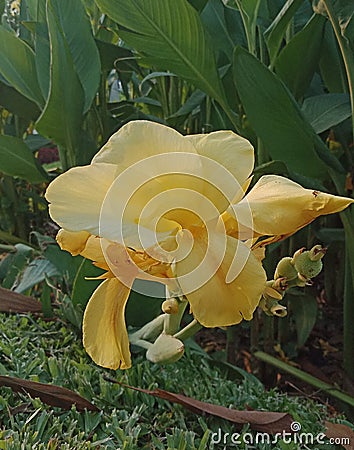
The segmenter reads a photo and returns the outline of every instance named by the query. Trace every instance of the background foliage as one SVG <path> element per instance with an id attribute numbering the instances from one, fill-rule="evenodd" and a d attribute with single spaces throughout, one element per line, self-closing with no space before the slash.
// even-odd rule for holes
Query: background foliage
<path id="1" fill-rule="evenodd" d="M 53 301 L 65 305 L 67 315 L 73 323 L 80 324 L 80 310 L 97 284 L 84 281 L 84 276 L 96 276 L 99 272 L 88 262 L 60 251 L 53 238 L 58 229 L 49 219 L 43 193 L 50 180 L 72 166 L 88 164 L 95 153 L 113 132 L 131 119 L 146 119 L 168 124 L 183 133 L 207 132 L 220 129 L 231 129 L 251 140 L 256 150 L 255 178 L 268 173 L 282 174 L 309 188 L 350 196 L 353 190 L 354 20 L 354 8 L 351 0 L 269 0 L 95 0 L 26 0 L 12 2 L 1 0 L 0 57 L 0 238 L 4 254 L 0 266 L 1 286 L 41 298 L 45 314 L 51 315 Z M 315 286 L 304 291 L 294 290 L 285 297 L 291 313 L 287 319 L 256 318 L 251 325 L 251 348 L 273 353 L 275 343 L 290 357 L 294 357 L 307 340 L 318 316 L 324 313 L 318 306 L 319 291 L 325 289 L 327 306 L 342 304 L 343 318 L 343 365 L 349 378 L 354 372 L 354 329 L 351 324 L 354 311 L 354 209 L 343 212 L 340 216 L 322 219 L 284 242 L 270 247 L 265 262 L 270 278 L 280 257 L 291 254 L 298 248 L 320 242 L 328 247 L 324 276 Z M 127 320 L 130 325 L 141 325 L 133 304 L 139 300 L 132 294 Z M 228 357 L 232 362 L 239 329 L 229 333 Z M 157 313 L 159 304 L 146 303 L 146 321 Z"/>

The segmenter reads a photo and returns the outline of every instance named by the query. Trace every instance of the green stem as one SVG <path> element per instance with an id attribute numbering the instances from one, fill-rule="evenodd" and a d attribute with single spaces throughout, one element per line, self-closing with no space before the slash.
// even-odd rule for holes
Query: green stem
<path id="1" fill-rule="evenodd" d="M 180 301 L 179 299 L 175 299 L 179 302 L 178 308 L 178 312 L 175 314 L 166 314 L 167 317 L 165 318 L 163 330 L 165 334 L 174 335 L 178 332 L 182 318 L 188 303 L 187 301 Z"/>
<path id="2" fill-rule="evenodd" d="M 335 34 L 342 56 L 345 67 L 348 83 L 349 92 L 351 104 L 352 112 L 354 112 L 354 55 L 351 49 L 347 40 L 342 35 L 340 26 L 338 21 L 333 7 L 332 0 L 323 0 L 324 5 Z M 352 114 L 352 129 L 354 135 L 354 114 Z"/>
<path id="3" fill-rule="evenodd" d="M 186 326 L 181 330 L 175 334 L 174 335 L 173 337 L 183 341 L 187 339 L 192 336 L 201 329 L 204 327 L 195 319 L 194 319 Z"/>
<path id="4" fill-rule="evenodd" d="M 15 229 L 20 239 L 26 242 L 28 235 L 26 224 L 25 216 L 20 210 L 19 196 L 17 192 L 15 187 L 13 178 L 9 176 L 4 176 L 4 184 L 6 187 L 6 193 L 8 197 L 11 202 L 11 207 L 13 212 L 12 216 L 14 217 L 15 221 Z"/>
<path id="5" fill-rule="evenodd" d="M 309 384 L 310 384 L 320 390 L 325 392 L 329 395 L 338 399 L 354 407 L 354 398 L 350 396 L 342 391 L 329 384 L 324 382 L 313 376 L 295 367 L 291 366 L 264 352 L 258 351 L 253 355 L 258 359 L 277 368 L 282 371 L 288 373 Z"/>

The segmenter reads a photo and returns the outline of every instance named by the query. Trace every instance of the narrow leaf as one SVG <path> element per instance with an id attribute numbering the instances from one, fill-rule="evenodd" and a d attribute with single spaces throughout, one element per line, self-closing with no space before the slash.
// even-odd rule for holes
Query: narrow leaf
<path id="1" fill-rule="evenodd" d="M 277 368 L 283 372 L 288 373 L 293 376 L 305 382 L 314 386 L 318 389 L 323 391 L 327 394 L 340 400 L 348 404 L 353 407 L 354 405 L 354 398 L 342 391 L 327 383 L 326 383 L 311 375 L 272 356 L 262 351 L 258 351 L 254 353 L 255 357 L 260 360 Z"/>
<path id="2" fill-rule="evenodd" d="M 283 7 L 274 20 L 268 28 L 265 33 L 266 40 L 270 57 L 271 64 L 272 66 L 274 62 L 281 45 L 284 35 L 288 26 L 290 22 L 294 16 L 297 10 L 303 2 L 303 0 L 287 0 Z"/>
<path id="3" fill-rule="evenodd" d="M 155 64 L 159 70 L 169 70 L 177 75 L 190 81 L 211 96 L 218 100 L 221 104 L 225 104 L 226 100 L 218 73 L 212 48 L 208 40 L 197 12 L 186 0 L 117 0 L 113 3 L 109 0 L 95 0 L 98 5 L 104 13 L 117 22 L 120 27 L 120 35 L 128 45 L 145 54 L 151 63 Z"/>
<path id="4" fill-rule="evenodd" d="M 54 10 L 52 4 L 51 0 L 48 0 L 47 11 L 47 17 L 51 48 L 51 74 L 50 93 L 45 108 L 37 122 L 36 127 L 43 135 L 52 139 L 57 143 L 69 149 L 73 153 L 78 144 L 79 134 L 83 117 L 84 97 L 83 89 L 74 67 L 73 61 L 66 41 Z"/>
<path id="5" fill-rule="evenodd" d="M 99 411 L 99 408 L 94 405 L 87 400 L 71 390 L 55 385 L 35 382 L 8 376 L 0 376 L 0 386 L 10 387 L 13 391 L 18 392 L 26 393 L 35 398 L 40 398 L 41 401 L 49 405 L 67 410 L 70 410 L 74 404 L 78 411 L 84 411 L 85 409 L 89 411 Z"/>
<path id="6" fill-rule="evenodd" d="M 305 295 L 297 296 L 289 294 L 286 294 L 286 296 L 290 302 L 290 308 L 295 320 L 296 325 L 297 337 L 297 343 L 298 347 L 302 347 L 305 343 L 309 336 L 316 322 L 317 314 L 317 301 L 313 296 L 309 295 Z"/>
<path id="7" fill-rule="evenodd" d="M 41 303 L 31 297 L 25 296 L 7 289 L 0 287 L 0 312 L 23 313 L 41 313 L 42 309 Z"/>
<path id="8" fill-rule="evenodd" d="M 100 79 L 100 71 L 101 73 L 99 53 L 92 34 L 91 24 L 81 0 L 71 1 L 73 0 L 51 0 L 51 8 L 66 41 L 72 58 L 74 67 L 77 73 L 85 94 L 84 113 L 88 110 L 97 91 Z"/>
<path id="9" fill-rule="evenodd" d="M 284 431 L 291 432 L 290 426 L 293 421 L 292 417 L 287 413 L 256 411 L 244 411 L 236 410 L 222 406 L 200 401 L 190 397 L 181 394 L 177 394 L 160 389 L 149 390 L 131 386 L 106 378 L 109 381 L 119 384 L 123 386 L 161 399 L 180 404 L 186 408 L 197 414 L 203 414 L 205 413 L 225 419 L 238 424 L 244 424 L 249 423 L 252 429 L 262 432 L 271 433 L 279 433 Z"/>
<path id="10" fill-rule="evenodd" d="M 12 176 L 23 178 L 33 183 L 37 183 L 45 181 L 47 180 L 46 174 L 33 155 L 30 150 L 22 140 L 12 136 L 0 135 L 0 171 Z"/>
<path id="11" fill-rule="evenodd" d="M 37 104 L 39 106 L 43 105 L 44 101 L 38 83 L 36 71 L 34 54 L 31 48 L 23 41 L 15 35 L 0 25 L 0 52 L 1 56 L 0 61 L 0 72 L 7 81 L 20 93 Z"/>

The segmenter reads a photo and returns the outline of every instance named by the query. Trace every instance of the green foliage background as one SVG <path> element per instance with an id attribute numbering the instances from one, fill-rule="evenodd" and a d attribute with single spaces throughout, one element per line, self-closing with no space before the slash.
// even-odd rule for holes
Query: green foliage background
<path id="1" fill-rule="evenodd" d="M 43 193 L 47 184 L 57 175 L 75 165 L 87 164 L 110 135 L 131 119 L 145 119 L 165 123 L 184 133 L 207 132 L 220 129 L 231 129 L 251 140 L 256 150 L 255 179 L 266 172 L 282 174 L 308 187 L 347 196 L 352 194 L 353 159 L 354 51 L 354 8 L 352 0 L 271 0 L 75 0 L 22 0 L 17 11 L 14 2 L 1 0 L 0 9 L 3 13 L 0 28 L 0 172 L 0 237 L 2 250 L 9 255 L 0 264 L 1 283 L 5 287 L 41 297 L 46 313 L 51 314 L 51 299 L 70 299 L 72 307 L 68 312 L 73 322 L 80 323 L 79 306 L 83 307 L 96 283 L 84 281 L 84 277 L 100 273 L 80 257 L 63 256 L 53 239 L 56 229 L 49 220 Z M 349 377 L 354 373 L 354 329 L 351 324 L 354 311 L 354 222 L 352 209 L 314 224 L 283 243 L 269 248 L 266 263 L 270 275 L 279 257 L 319 241 L 329 246 L 324 282 L 329 302 L 343 304 L 344 366 Z M 287 299 L 292 315 L 281 324 L 267 319 L 260 330 L 257 324 L 252 324 L 251 337 L 253 346 L 271 352 L 277 341 L 292 357 L 306 341 L 316 321 L 317 307 L 314 289 L 307 289 L 305 293 L 293 292 Z M 58 148 L 59 160 L 44 164 L 39 154 L 49 147 Z M 157 312 L 155 304 L 146 310 L 147 318 Z M 133 325 L 137 319 L 132 308 L 132 317 L 127 320 Z"/>

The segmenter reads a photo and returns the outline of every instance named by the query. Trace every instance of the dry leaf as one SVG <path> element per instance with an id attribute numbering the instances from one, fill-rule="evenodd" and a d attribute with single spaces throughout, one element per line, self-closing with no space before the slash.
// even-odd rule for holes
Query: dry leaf
<path id="1" fill-rule="evenodd" d="M 258 431 L 272 434 L 286 432 L 292 432 L 290 425 L 293 421 L 292 417 L 287 413 L 255 411 L 243 411 L 231 409 L 226 407 L 200 401 L 193 398 L 159 389 L 149 390 L 130 386 L 105 377 L 108 381 L 120 384 L 125 387 L 175 403 L 180 404 L 186 408 L 197 414 L 207 413 L 230 421 L 234 423 L 241 424 L 249 423 L 252 429 Z"/>
<path id="2" fill-rule="evenodd" d="M 329 438 L 339 438 L 341 441 L 341 445 L 347 450 L 354 450 L 354 430 L 348 426 L 344 424 L 333 423 L 327 421 L 325 422 L 326 430 L 326 436 Z"/>
<path id="3" fill-rule="evenodd" d="M 97 407 L 84 398 L 69 389 L 55 385 L 36 382 L 26 380 L 8 376 L 0 376 L 0 386 L 10 387 L 14 392 L 24 392 L 29 394 L 34 398 L 38 397 L 46 404 L 67 410 L 71 409 L 72 405 L 75 405 L 78 411 L 83 411 L 86 409 L 90 411 L 100 411 Z"/>
<path id="4" fill-rule="evenodd" d="M 40 302 L 32 298 L 0 287 L 0 312 L 5 312 L 22 313 L 33 312 L 38 313 L 42 311 L 42 307 Z"/>

